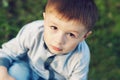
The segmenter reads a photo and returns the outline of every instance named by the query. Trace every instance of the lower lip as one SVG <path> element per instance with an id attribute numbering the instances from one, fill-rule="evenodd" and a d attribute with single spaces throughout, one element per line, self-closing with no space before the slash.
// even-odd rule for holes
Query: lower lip
<path id="1" fill-rule="evenodd" d="M 61 51 L 63 50 L 54 46 L 51 47 L 56 51 Z"/>

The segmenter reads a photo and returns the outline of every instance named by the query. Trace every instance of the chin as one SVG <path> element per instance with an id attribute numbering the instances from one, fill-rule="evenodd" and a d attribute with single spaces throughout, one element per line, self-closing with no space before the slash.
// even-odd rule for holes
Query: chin
<path id="1" fill-rule="evenodd" d="M 61 54 L 61 52 L 52 50 L 50 52 L 54 54 Z"/>

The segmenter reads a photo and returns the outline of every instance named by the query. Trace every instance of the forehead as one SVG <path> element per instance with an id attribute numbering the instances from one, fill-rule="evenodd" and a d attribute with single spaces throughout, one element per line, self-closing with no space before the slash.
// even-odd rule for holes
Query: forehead
<path id="1" fill-rule="evenodd" d="M 79 22 L 80 21 L 72 20 L 68 20 L 59 14 L 55 12 L 49 12 L 45 13 L 45 21 L 47 21 L 47 24 L 52 24 L 53 25 L 54 23 L 55 26 L 63 28 L 65 31 L 65 29 L 70 30 L 75 30 L 79 32 L 84 31 L 86 30 L 84 25 Z"/>
<path id="2" fill-rule="evenodd" d="M 66 17 L 65 13 L 62 13 L 58 11 L 55 7 L 53 7 L 49 6 L 51 7 L 47 8 L 45 12 L 48 14 L 46 15 L 53 14 L 58 17 L 58 18 L 68 22 L 68 21 L 81 22 L 79 20 L 75 19 L 70 19 L 70 16 L 68 14 Z"/>

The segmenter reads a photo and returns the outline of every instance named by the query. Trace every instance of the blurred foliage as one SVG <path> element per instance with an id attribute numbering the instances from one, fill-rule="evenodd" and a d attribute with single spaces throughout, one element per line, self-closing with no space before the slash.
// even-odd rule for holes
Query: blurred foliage
<path id="1" fill-rule="evenodd" d="M 3 42 L 8 40 L 14 37 L 17 33 L 20 28 L 25 24 L 34 20 L 42 19 L 42 13 L 43 13 L 46 1 L 44 0 L 37 0 L 35 1 L 31 0 L 0 0 L 0 7 L 1 5 L 0 10 L 0 44 L 4 43 Z"/>
<path id="2" fill-rule="evenodd" d="M 120 78 L 120 37 L 120 0 L 95 0 L 99 10 L 99 19 L 94 28 L 93 33 L 87 40 L 89 47 L 90 45 L 91 55 L 90 71 L 89 73 L 88 80 L 119 80 Z M 9 40 L 14 37 L 22 26 L 27 23 L 35 20 L 42 19 L 43 19 L 42 14 L 44 10 L 45 6 L 47 0 L 34 0 L 36 1 L 30 0 L 0 0 L 0 41 L 0 45 L 5 42 Z"/>
<path id="3" fill-rule="evenodd" d="M 89 80 L 119 80 L 120 78 L 120 46 L 120 0 L 95 0 L 97 5 L 99 9 L 99 18 L 98 23 L 97 21 L 94 31 L 93 29 L 93 34 L 87 40 L 89 44 L 91 52 L 91 60 L 90 67 Z"/>

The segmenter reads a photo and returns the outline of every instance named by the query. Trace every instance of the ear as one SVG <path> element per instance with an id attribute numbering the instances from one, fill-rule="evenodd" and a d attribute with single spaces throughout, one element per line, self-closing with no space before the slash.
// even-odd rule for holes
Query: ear
<path id="1" fill-rule="evenodd" d="M 45 12 L 43 12 L 43 17 L 45 20 Z"/>
<path id="2" fill-rule="evenodd" d="M 84 36 L 84 40 L 86 38 L 91 34 L 92 34 L 92 31 L 87 32 Z"/>

